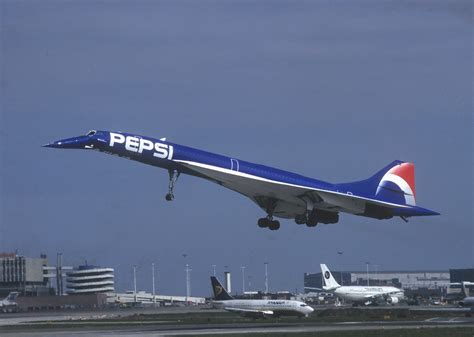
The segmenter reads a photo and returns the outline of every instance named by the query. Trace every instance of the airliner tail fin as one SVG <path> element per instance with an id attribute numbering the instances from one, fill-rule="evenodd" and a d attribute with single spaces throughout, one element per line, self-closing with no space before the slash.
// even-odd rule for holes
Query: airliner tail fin
<path id="1" fill-rule="evenodd" d="M 214 295 L 214 299 L 219 301 L 222 300 L 229 300 L 234 299 L 228 293 L 215 276 L 211 276 L 211 282 L 213 290 Z"/>
<path id="2" fill-rule="evenodd" d="M 325 290 L 332 290 L 340 287 L 340 285 L 335 279 L 332 274 L 329 270 L 325 263 L 320 265 L 323 276 L 324 283 L 323 286 L 324 291 Z"/>

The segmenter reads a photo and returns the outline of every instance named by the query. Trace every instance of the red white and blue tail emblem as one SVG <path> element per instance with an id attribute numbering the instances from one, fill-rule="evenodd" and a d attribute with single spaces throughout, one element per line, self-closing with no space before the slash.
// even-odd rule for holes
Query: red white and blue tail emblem
<path id="1" fill-rule="evenodd" d="M 416 206 L 415 197 L 415 188 L 414 165 L 415 164 L 406 162 L 398 164 L 385 173 L 378 185 L 376 193 L 377 198 L 389 201 L 412 206 Z"/>

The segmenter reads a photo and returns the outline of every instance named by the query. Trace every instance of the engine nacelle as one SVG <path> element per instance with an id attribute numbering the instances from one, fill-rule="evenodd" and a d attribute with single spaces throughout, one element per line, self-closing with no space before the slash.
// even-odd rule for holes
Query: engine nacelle
<path id="1" fill-rule="evenodd" d="M 316 213 L 316 221 L 320 223 L 326 224 L 330 224 L 337 223 L 339 220 L 339 214 L 335 212 L 331 212 L 327 211 L 317 210 Z"/>
<path id="2" fill-rule="evenodd" d="M 395 304 L 399 303 L 399 298 L 397 297 L 389 297 L 386 299 L 387 303 L 391 304 Z"/>
<path id="3" fill-rule="evenodd" d="M 313 209 L 308 216 L 305 214 L 296 216 L 294 221 L 298 224 L 306 223 L 308 226 L 313 227 L 319 223 L 328 224 L 337 223 L 339 220 L 339 214 L 335 212 L 326 211 L 318 209 Z"/>

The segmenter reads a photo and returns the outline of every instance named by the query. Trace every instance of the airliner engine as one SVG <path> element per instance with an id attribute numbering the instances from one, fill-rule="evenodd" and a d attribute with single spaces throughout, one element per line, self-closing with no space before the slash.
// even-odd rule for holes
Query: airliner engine
<path id="1" fill-rule="evenodd" d="M 395 304 L 399 303 L 399 298 L 397 297 L 389 297 L 386 299 L 387 303 L 391 304 Z"/>

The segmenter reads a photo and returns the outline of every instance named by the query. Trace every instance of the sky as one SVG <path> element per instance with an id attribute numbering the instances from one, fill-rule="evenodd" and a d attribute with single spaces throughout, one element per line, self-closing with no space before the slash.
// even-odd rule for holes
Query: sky
<path id="1" fill-rule="evenodd" d="M 191 265 L 191 295 L 211 296 L 210 277 L 214 264 L 221 279 L 225 270 L 232 272 L 233 292 L 242 292 L 241 266 L 245 266 L 246 290 L 264 290 L 264 262 L 268 262 L 269 290 L 302 290 L 304 272 L 318 272 L 320 262 L 335 270 L 364 270 L 367 262 L 381 270 L 443 270 L 474 267 L 473 196 L 472 1 L 115 1 L 24 1 L 0 0 L 0 251 L 15 251 L 27 257 L 47 253 L 53 265 L 57 252 L 62 252 L 66 265 L 93 264 L 115 268 L 117 291 L 132 289 L 132 265 L 137 265 L 138 289 L 151 290 L 151 262 L 157 264 L 157 291 L 164 294 L 185 295 L 185 263 Z M 265 214 L 247 198 L 198 178 L 181 175 L 171 204 L 164 199 L 168 184 L 167 171 L 96 152 L 42 148 L 41 144 L 86 133 L 90 129 L 123 131 L 145 135 L 286 170 L 329 182 L 348 182 L 368 177 L 395 159 L 415 162 L 417 205 L 441 212 L 441 216 L 410 219 L 408 224 L 398 218 L 380 221 L 342 213 L 339 223 L 308 228 L 283 219 L 279 232 L 258 228 L 255 221 Z"/>

